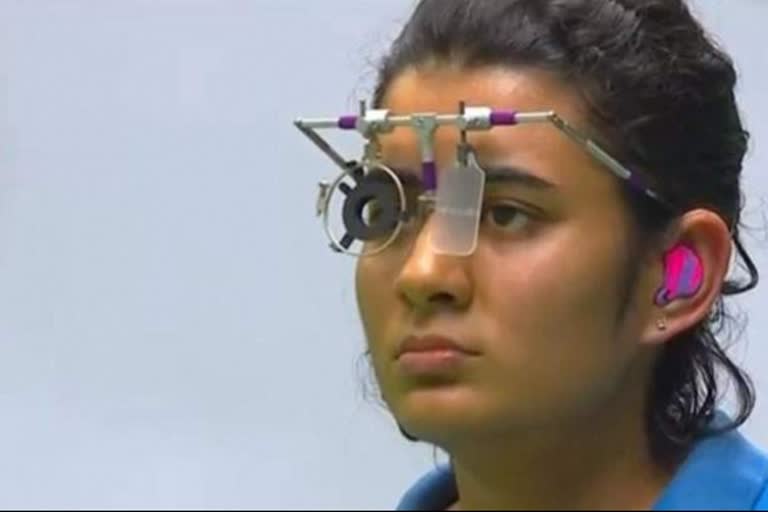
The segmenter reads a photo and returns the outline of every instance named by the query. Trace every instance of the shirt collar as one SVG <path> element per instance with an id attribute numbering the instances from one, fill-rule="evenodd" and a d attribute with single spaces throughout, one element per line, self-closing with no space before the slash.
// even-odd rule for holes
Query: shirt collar
<path id="1" fill-rule="evenodd" d="M 708 437 L 699 441 L 655 505 L 654 510 L 706 509 L 723 510 L 751 510 L 764 490 L 768 481 L 768 458 L 736 430 Z M 720 412 L 714 422 L 716 428 L 729 419 Z"/>
<path id="2" fill-rule="evenodd" d="M 724 510 L 732 509 L 751 510 L 768 486 L 768 458 L 737 431 L 731 431 L 702 439 L 698 442 L 654 506 L 654 510 L 693 510 L 697 509 Z M 405 494 L 398 505 L 397 510 L 445 510 L 457 500 L 458 494 L 451 465 L 441 465 L 417 481 Z M 729 418 L 719 412 L 712 426 L 717 426 Z"/>

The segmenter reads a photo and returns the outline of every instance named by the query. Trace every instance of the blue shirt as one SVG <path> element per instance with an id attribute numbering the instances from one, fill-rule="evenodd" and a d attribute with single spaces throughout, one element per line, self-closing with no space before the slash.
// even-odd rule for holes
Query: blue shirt
<path id="1" fill-rule="evenodd" d="M 696 444 L 654 506 L 652 510 L 768 510 L 768 456 L 759 450 L 736 430 L 703 439 Z M 437 468 L 420 479 L 406 492 L 396 510 L 444 510 L 457 501 L 458 494 L 453 473 L 448 464 Z"/>

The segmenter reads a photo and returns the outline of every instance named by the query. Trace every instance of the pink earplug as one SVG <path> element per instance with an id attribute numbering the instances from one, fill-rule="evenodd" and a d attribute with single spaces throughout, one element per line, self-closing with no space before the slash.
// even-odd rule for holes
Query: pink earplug
<path id="1" fill-rule="evenodd" d="M 703 280 L 703 266 L 699 257 L 691 248 L 683 244 L 677 244 L 664 255 L 664 267 L 665 271 L 664 282 L 657 292 L 654 304 L 662 306 L 678 298 L 692 297 L 699 289 Z"/>

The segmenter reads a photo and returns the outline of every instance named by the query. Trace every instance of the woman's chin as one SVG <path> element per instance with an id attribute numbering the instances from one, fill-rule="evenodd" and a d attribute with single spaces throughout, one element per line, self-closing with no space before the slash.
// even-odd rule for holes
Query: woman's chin
<path id="1" fill-rule="evenodd" d="M 469 389 L 455 386 L 447 387 L 421 388 L 409 391 L 398 398 L 397 404 L 390 404 L 400 425 L 411 435 L 423 441 L 441 444 L 454 437 L 465 438 L 473 433 L 478 434 L 494 423 L 493 416 L 488 408 L 483 406 L 482 400 Z"/>

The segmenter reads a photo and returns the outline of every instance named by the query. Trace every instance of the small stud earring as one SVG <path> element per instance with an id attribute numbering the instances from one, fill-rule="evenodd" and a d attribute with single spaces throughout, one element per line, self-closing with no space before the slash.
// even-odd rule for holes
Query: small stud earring
<path id="1" fill-rule="evenodd" d="M 659 331 L 666 331 L 667 329 L 667 325 L 666 320 L 665 318 L 661 318 L 656 321 L 656 326 Z"/>

